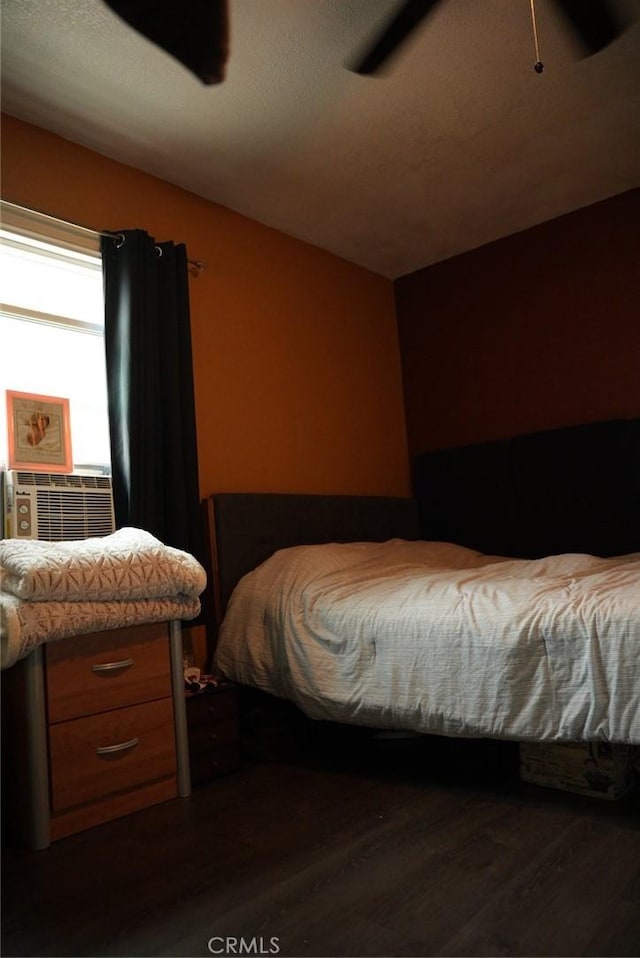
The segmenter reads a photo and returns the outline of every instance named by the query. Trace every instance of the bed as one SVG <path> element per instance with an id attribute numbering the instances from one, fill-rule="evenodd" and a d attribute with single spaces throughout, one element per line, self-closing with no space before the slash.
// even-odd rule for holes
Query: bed
<path id="1" fill-rule="evenodd" d="M 523 741 L 640 743 L 640 601 L 639 420 L 617 420 L 422 455 L 414 463 L 414 499 L 231 494 L 213 496 L 206 502 L 214 543 L 219 629 L 215 667 L 235 681 L 292 702 L 311 718 L 367 727 L 461 737 Z"/>

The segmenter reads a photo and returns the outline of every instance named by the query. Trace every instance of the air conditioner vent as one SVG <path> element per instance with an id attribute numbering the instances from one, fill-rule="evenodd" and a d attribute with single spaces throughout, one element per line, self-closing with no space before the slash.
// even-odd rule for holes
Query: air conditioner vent
<path id="1" fill-rule="evenodd" d="M 18 471 L 14 472 L 18 485 L 43 486 L 48 486 L 62 488 L 90 488 L 111 489 L 111 479 L 105 476 L 86 474 L 62 474 Z"/>
<path id="2" fill-rule="evenodd" d="M 115 525 L 111 481 L 110 477 L 91 475 L 38 473 L 17 471 L 7 472 L 7 494 L 8 534 L 15 538 L 61 541 L 82 539 L 107 535 L 115 531 Z"/>

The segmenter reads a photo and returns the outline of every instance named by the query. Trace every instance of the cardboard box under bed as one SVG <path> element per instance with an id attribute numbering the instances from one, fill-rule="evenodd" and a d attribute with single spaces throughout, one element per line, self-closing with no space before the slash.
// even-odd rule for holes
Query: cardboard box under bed
<path id="1" fill-rule="evenodd" d="M 543 743 L 520 743 L 520 775 L 523 780 L 535 784 L 596 797 L 615 800 L 628 793 L 638 781 L 640 769 L 640 747 L 631 745 L 603 743 Z"/>

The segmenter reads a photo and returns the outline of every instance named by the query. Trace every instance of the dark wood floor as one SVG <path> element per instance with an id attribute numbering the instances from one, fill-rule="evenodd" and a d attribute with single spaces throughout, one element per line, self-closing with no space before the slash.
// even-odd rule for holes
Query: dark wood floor
<path id="1" fill-rule="evenodd" d="M 640 956 L 640 807 L 636 797 L 610 803 L 519 783 L 511 750 L 498 743 L 475 743 L 355 742 L 336 758 L 331 747 L 304 759 L 245 765 L 241 771 L 195 790 L 190 799 L 173 801 L 54 844 L 48 851 L 35 853 L 8 848 L 3 852 L 3 956 L 198 956 L 210 954 L 208 940 L 217 954 L 278 954 L 285 956 Z"/>

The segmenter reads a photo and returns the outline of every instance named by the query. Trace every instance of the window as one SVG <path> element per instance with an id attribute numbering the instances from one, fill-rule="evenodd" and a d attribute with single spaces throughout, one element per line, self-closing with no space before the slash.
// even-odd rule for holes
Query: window
<path id="1" fill-rule="evenodd" d="M 4 391 L 8 389 L 69 399 L 74 469 L 110 473 L 110 461 L 104 340 L 104 310 L 101 260 L 98 234 L 3 202 L 0 235 L 0 274 L 2 278 L 0 316 L 0 465 L 7 462 L 7 424 Z"/>

